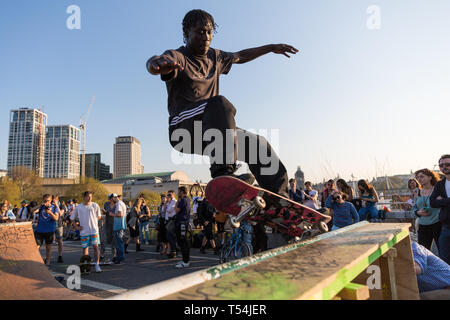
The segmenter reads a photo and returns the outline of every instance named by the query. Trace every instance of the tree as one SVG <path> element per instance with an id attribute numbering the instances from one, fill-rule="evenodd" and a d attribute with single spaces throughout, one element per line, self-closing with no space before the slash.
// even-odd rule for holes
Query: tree
<path id="1" fill-rule="evenodd" d="M 85 177 L 87 178 L 81 178 L 80 183 L 73 185 L 68 191 L 66 195 L 72 199 L 76 199 L 79 203 L 83 203 L 83 193 L 86 191 L 93 191 L 93 201 L 99 204 L 103 204 L 107 199 L 108 193 L 105 187 L 97 180 L 93 178 Z"/>
<path id="2" fill-rule="evenodd" d="M 17 205 L 18 206 L 20 205 L 21 197 L 19 186 L 13 180 L 8 177 L 4 177 L 0 179 L 0 201 L 7 200 L 13 205 Z"/>
<path id="3" fill-rule="evenodd" d="M 148 190 L 144 190 L 140 192 L 138 196 L 142 194 L 147 203 L 148 207 L 152 210 L 153 209 L 159 205 L 161 201 L 161 197 L 159 193 L 152 191 Z M 133 204 L 134 202 L 137 198 L 137 197 L 133 199 Z"/>
<path id="4" fill-rule="evenodd" d="M 42 184 L 42 178 L 40 177 L 33 171 L 27 167 L 23 166 L 16 166 L 11 168 L 11 172 L 10 176 L 14 182 L 15 182 L 19 189 L 21 199 L 25 199 L 31 201 L 40 201 L 42 196 L 43 191 Z"/>

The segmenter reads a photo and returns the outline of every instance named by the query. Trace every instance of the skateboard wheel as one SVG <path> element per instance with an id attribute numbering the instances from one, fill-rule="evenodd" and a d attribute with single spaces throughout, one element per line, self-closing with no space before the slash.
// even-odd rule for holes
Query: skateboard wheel
<path id="1" fill-rule="evenodd" d="M 237 221 L 237 218 L 233 216 L 234 217 L 229 217 L 229 221 L 232 227 L 234 228 L 238 228 L 240 227 L 240 223 L 241 222 Z"/>
<path id="2" fill-rule="evenodd" d="M 260 196 L 256 196 L 253 200 L 253 203 L 257 209 L 264 209 L 266 205 L 266 204 L 265 200 L 261 197 Z"/>
<path id="3" fill-rule="evenodd" d="M 328 226 L 325 222 L 321 221 L 318 224 L 318 228 L 321 233 L 325 233 L 328 232 L 329 228 L 328 230 Z"/>

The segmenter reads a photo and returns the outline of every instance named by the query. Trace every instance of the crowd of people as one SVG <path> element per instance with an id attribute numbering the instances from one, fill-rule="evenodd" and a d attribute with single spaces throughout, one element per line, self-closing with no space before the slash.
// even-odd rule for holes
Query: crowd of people
<path id="1" fill-rule="evenodd" d="M 121 264 L 125 259 L 130 243 L 135 242 L 136 252 L 143 251 L 141 244 L 149 244 L 150 240 L 149 228 L 151 217 L 150 209 L 143 195 L 139 196 L 134 203 L 127 206 L 118 194 L 110 194 L 102 208 L 92 200 L 92 191 L 86 191 L 83 195 L 83 202 L 78 204 L 76 200 L 68 200 L 67 204 L 56 195 L 44 194 L 41 205 L 23 200 L 20 207 L 14 207 L 6 200 L 1 203 L 0 217 L 2 222 L 9 221 L 35 221 L 35 237 L 39 246 L 45 245 L 45 264 L 50 265 L 52 245 L 56 240 L 58 247 L 58 263 L 63 263 L 63 229 L 68 228 L 66 239 L 81 240 L 83 255 L 87 255 L 91 246 L 94 252 L 95 270 L 101 272 L 100 263 L 109 262 L 105 257 L 107 245 L 111 248 L 112 255 L 111 262 Z M 181 251 L 182 261 L 176 264 L 176 268 L 185 268 L 190 266 L 190 250 L 191 244 L 188 240 L 186 234 L 191 227 L 191 201 L 192 203 L 193 224 L 201 229 L 200 252 L 205 254 L 208 244 L 216 255 L 224 244 L 227 214 L 216 210 L 203 198 L 201 190 L 190 200 L 186 187 L 181 186 L 176 195 L 174 190 L 169 190 L 167 194 L 162 194 L 155 222 L 155 228 L 158 232 L 156 250 L 170 259 L 176 257 L 177 251 Z M 408 182 L 411 197 L 408 202 L 416 218 L 418 242 L 413 251 L 422 265 L 422 275 L 424 271 L 424 255 L 430 254 L 433 241 L 437 245 L 439 260 L 449 265 L 450 259 L 450 155 L 444 155 L 438 160 L 443 177 L 429 169 L 418 170 Z M 377 204 L 379 200 L 378 194 L 374 187 L 365 180 L 359 180 L 357 184 L 357 194 L 344 179 L 326 181 L 322 191 L 314 190 L 313 185 L 310 181 L 305 182 L 304 189 L 297 187 L 296 179 L 290 179 L 289 198 L 295 201 L 332 217 L 330 224 L 331 230 L 336 230 L 364 220 L 377 221 L 378 215 Z M 267 236 L 263 224 L 246 224 L 254 252 L 267 250 Z M 128 239 L 124 238 L 127 227 L 129 231 Z"/>

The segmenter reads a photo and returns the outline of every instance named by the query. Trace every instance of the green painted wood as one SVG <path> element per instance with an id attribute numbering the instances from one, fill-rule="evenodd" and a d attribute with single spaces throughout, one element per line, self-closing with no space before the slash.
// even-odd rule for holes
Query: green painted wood
<path id="1" fill-rule="evenodd" d="M 217 279 L 208 281 L 165 297 L 163 299 L 233 299 L 256 300 L 291 299 L 331 299 L 371 264 L 397 243 L 409 236 L 409 224 L 366 224 L 357 228 L 297 248 L 292 250 L 226 273 Z"/>

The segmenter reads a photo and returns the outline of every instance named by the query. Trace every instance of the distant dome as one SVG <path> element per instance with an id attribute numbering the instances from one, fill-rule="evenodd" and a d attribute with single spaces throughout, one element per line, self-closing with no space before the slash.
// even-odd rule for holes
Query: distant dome
<path id="1" fill-rule="evenodd" d="M 295 175 L 295 179 L 299 188 L 304 188 L 304 181 L 305 183 L 304 175 L 303 171 L 302 171 L 300 166 L 298 166 Z"/>

